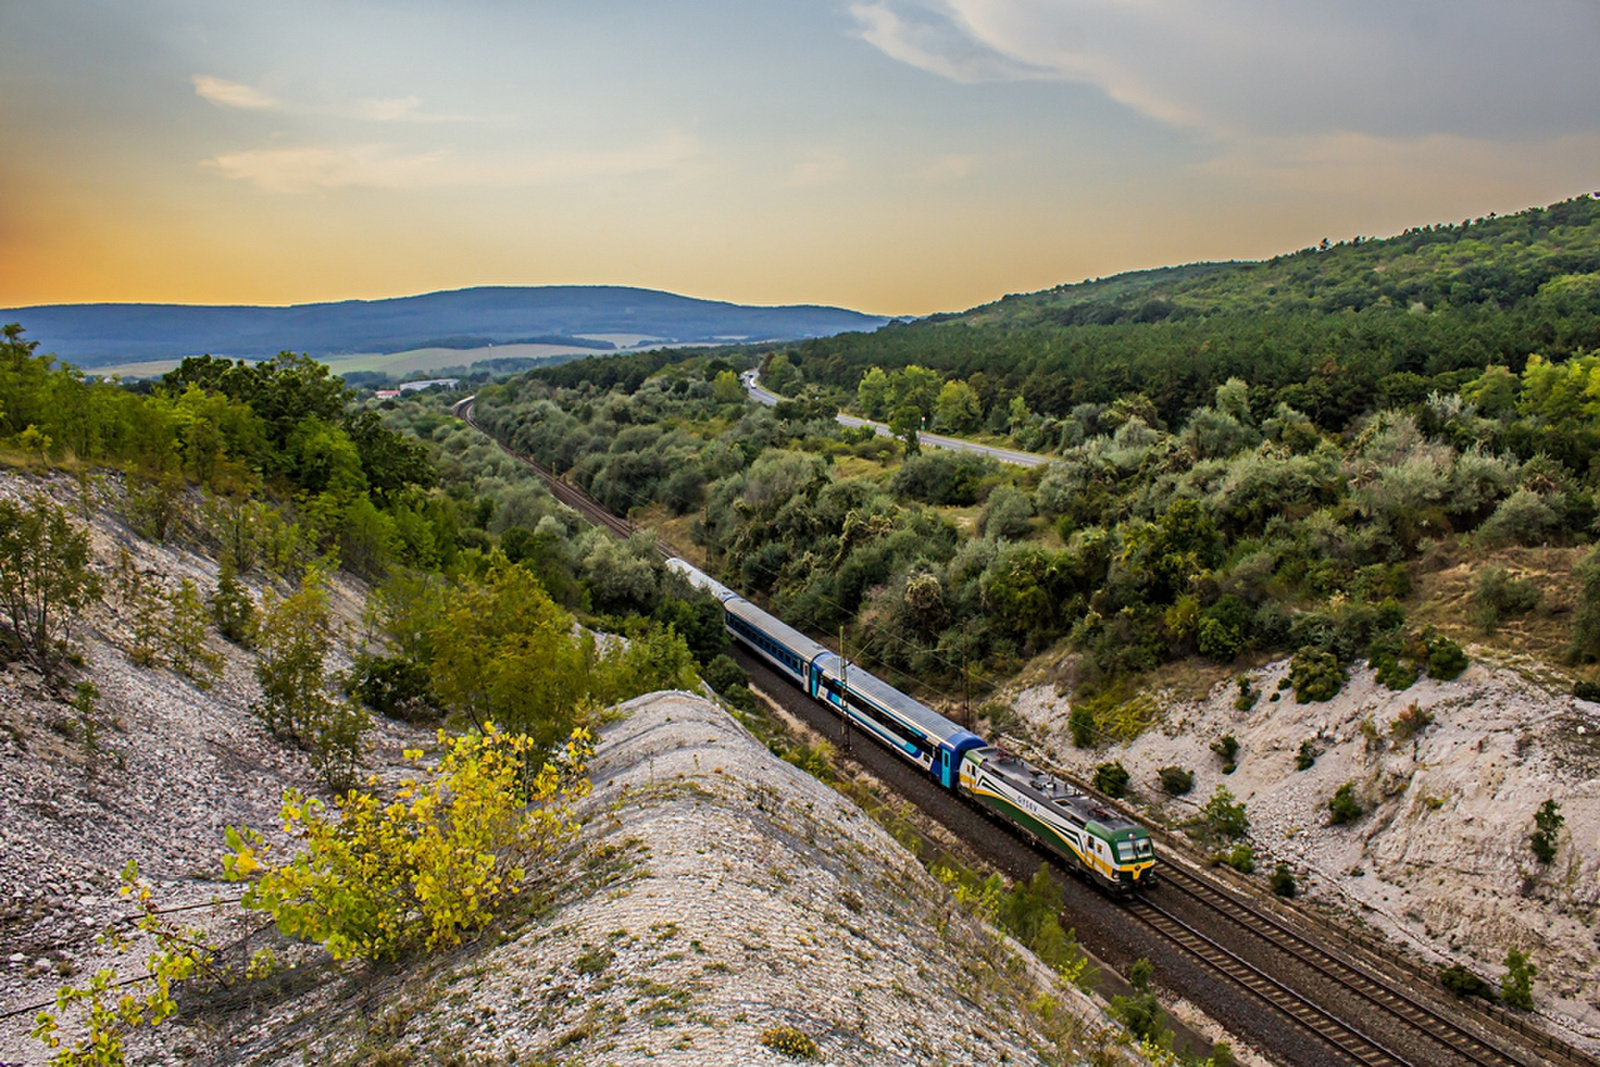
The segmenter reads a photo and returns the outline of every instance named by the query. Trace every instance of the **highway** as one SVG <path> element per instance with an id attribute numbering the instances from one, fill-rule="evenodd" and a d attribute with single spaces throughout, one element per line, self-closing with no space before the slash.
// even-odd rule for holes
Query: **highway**
<path id="1" fill-rule="evenodd" d="M 1045 465 L 1052 457 L 1015 450 L 919 431 L 917 440 L 924 446 L 970 452 L 986 456 L 1001 462 L 1029 468 Z M 750 398 L 755 402 L 768 406 L 775 406 L 782 398 L 760 386 L 757 370 L 747 370 L 741 374 L 741 380 Z M 853 428 L 870 427 L 880 436 L 893 436 L 888 426 L 881 423 L 840 413 L 835 420 L 842 425 Z"/>

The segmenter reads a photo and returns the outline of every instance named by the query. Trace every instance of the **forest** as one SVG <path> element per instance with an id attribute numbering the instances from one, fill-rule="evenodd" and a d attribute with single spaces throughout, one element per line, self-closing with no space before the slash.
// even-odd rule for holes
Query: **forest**
<path id="1" fill-rule="evenodd" d="M 608 506 L 667 532 L 683 552 L 809 632 L 834 640 L 931 697 L 996 683 L 1053 646 L 1076 653 L 1080 694 L 1125 692 L 1127 680 L 1194 655 L 1222 666 L 1263 654 L 1300 656 L 1309 687 L 1361 660 L 1400 689 L 1425 672 L 1447 676 L 1466 663 L 1454 641 L 1408 621 L 1416 578 L 1427 559 L 1454 551 L 1484 557 L 1508 546 L 1583 545 L 1593 540 L 1600 405 L 1600 204 L 1585 198 L 1518 215 L 1316 248 L 1257 264 L 1203 265 L 1015 297 L 970 313 L 790 346 L 592 359 L 540 371 L 479 391 L 479 421 L 497 437 L 556 469 Z M 1032 472 L 917 446 L 916 429 L 962 433 L 1051 453 L 1052 462 Z M 1489 567 L 1473 596 L 1482 627 L 1536 608 L 1525 579 Z M 1600 654 L 1596 567 L 1586 564 L 1567 657 L 1580 665 Z M 791 398 L 769 412 L 742 402 L 734 370 L 753 361 L 769 387 Z M 837 427 L 830 415 L 840 407 L 895 422 L 899 442 Z M 1159 299 L 1178 309 L 1164 316 L 1125 311 Z"/>

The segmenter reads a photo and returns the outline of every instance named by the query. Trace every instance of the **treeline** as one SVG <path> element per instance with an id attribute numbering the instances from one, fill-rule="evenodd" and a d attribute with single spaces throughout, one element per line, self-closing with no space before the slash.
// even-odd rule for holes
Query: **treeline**
<path id="1" fill-rule="evenodd" d="M 717 396 L 722 371 L 704 356 L 667 367 L 630 392 L 624 384 L 557 386 L 532 376 L 484 392 L 478 418 L 498 435 L 561 471 L 616 511 L 660 507 L 687 518 L 686 531 L 716 573 L 809 632 L 832 635 L 845 625 L 853 653 L 950 693 L 972 676 L 1001 676 L 1060 640 L 1081 652 L 1079 676 L 1092 690 L 1195 653 L 1223 664 L 1253 653 L 1298 653 L 1319 677 L 1338 678 L 1352 660 L 1371 662 L 1384 680 L 1403 688 L 1424 672 L 1447 673 L 1464 665 L 1452 643 L 1406 619 L 1418 561 L 1436 546 L 1455 544 L 1474 554 L 1508 546 L 1589 542 L 1597 513 L 1592 458 L 1600 449 L 1599 354 L 1577 353 L 1561 364 L 1530 356 L 1518 372 L 1502 365 L 1411 382 L 1411 389 L 1350 399 L 1356 414 L 1331 433 L 1307 412 L 1239 378 L 1227 379 L 1172 424 L 1140 393 L 1077 406 L 1058 422 L 1060 458 L 1029 473 L 956 452 L 902 455 L 899 443 L 841 429 L 816 405 L 800 401 L 767 411 Z M 1475 593 L 1475 616 L 1485 628 L 1535 606 L 1525 588 L 1490 568 Z M 935 374 L 905 369 L 881 375 L 885 403 L 929 404 L 936 424 L 948 384 Z M 1600 623 L 1581 608 L 1570 653 L 1580 662 L 1600 655 Z"/>
<path id="2" fill-rule="evenodd" d="M 1584 197 L 1512 216 L 1413 230 L 1393 239 L 1343 242 L 1257 263 L 1215 264 L 1148 272 L 1012 298 L 966 313 L 807 342 L 792 348 L 797 380 L 830 389 L 848 401 L 873 367 L 888 371 L 918 365 L 971 386 L 980 406 L 976 423 L 1008 433 L 1011 402 L 1020 397 L 1034 416 L 1027 444 L 1051 450 L 1064 446 L 1055 425 L 1081 403 L 1109 404 L 1133 394 L 1145 398 L 1161 425 L 1178 426 L 1198 399 L 1234 376 L 1251 383 L 1253 411 L 1259 419 L 1286 402 L 1332 433 L 1374 405 L 1412 404 L 1434 390 L 1454 391 L 1463 373 L 1498 364 L 1518 373 L 1532 352 L 1556 361 L 1600 345 L 1600 201 Z"/>

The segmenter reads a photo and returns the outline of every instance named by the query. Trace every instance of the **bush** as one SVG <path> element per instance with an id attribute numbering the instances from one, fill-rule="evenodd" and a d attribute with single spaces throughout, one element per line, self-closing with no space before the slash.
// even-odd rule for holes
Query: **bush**
<path id="1" fill-rule="evenodd" d="M 1442 967 L 1439 972 L 1439 979 L 1444 988 L 1460 997 L 1480 997 L 1491 1000 L 1495 999 L 1491 984 L 1460 964 L 1454 964 L 1447 967 Z"/>
<path id="2" fill-rule="evenodd" d="M 225 556 L 220 566 L 216 586 L 211 597 L 210 608 L 212 618 L 222 636 L 233 644 L 247 648 L 253 643 L 256 623 L 256 610 L 254 602 L 238 577 L 237 570 L 230 557 Z"/>
<path id="3" fill-rule="evenodd" d="M 255 669 L 262 696 L 251 708 L 275 736 L 291 740 L 309 753 L 314 766 L 332 791 L 341 792 L 353 786 L 363 735 L 370 724 L 363 710 L 349 701 L 334 700 L 329 691 L 324 659 L 333 645 L 326 598 L 319 573 L 313 570 L 306 573 L 299 592 L 269 605 L 258 634 L 260 649 Z"/>
<path id="4" fill-rule="evenodd" d="M 1286 898 L 1294 898 L 1297 893 L 1297 883 L 1290 867 L 1284 863 L 1278 863 L 1269 878 L 1269 883 L 1272 891 L 1275 895 Z"/>
<path id="5" fill-rule="evenodd" d="M 1233 705 L 1235 710 L 1247 712 L 1251 710 L 1260 699 L 1260 691 L 1254 687 L 1253 680 L 1247 675 L 1240 675 L 1237 679 L 1238 693 Z"/>
<path id="6" fill-rule="evenodd" d="M 1068 726 L 1075 748 L 1089 748 L 1094 745 L 1097 732 L 1095 719 L 1092 708 L 1085 703 L 1078 703 L 1073 706 L 1068 718 Z"/>
<path id="7" fill-rule="evenodd" d="M 761 1045 L 790 1058 L 809 1060 L 817 1060 L 820 1056 L 820 1052 L 814 1040 L 793 1026 L 781 1025 L 768 1028 L 760 1034 L 758 1040 Z"/>
<path id="8" fill-rule="evenodd" d="M 1580 680 L 1573 685 L 1573 696 L 1578 699 L 1594 702 L 1600 702 L 1600 683 L 1584 680 Z"/>
<path id="9" fill-rule="evenodd" d="M 1385 650 L 1374 652 L 1369 659 L 1369 665 L 1375 669 L 1376 680 L 1393 691 L 1403 691 L 1415 683 L 1420 675 L 1420 667 L 1416 660 L 1405 658 L 1394 652 Z"/>
<path id="10" fill-rule="evenodd" d="M 0 500 L 0 612 L 7 628 L 7 642 L 47 678 L 52 677 L 62 659 L 77 613 L 101 595 L 101 581 L 88 569 L 91 556 L 88 532 L 69 521 L 66 511 L 41 494 L 25 507 L 10 499 Z"/>
<path id="11" fill-rule="evenodd" d="M 429 673 L 426 666 L 406 656 L 385 656 L 362 652 L 354 658 L 349 678 L 348 691 L 363 703 L 388 718 L 409 722 L 427 721 L 438 717 L 429 681 Z"/>
<path id="12" fill-rule="evenodd" d="M 1600 658 L 1600 547 L 1591 550 L 1574 568 L 1574 575 L 1579 581 L 1579 592 L 1567 654 L 1570 661 L 1576 663 L 1592 662 Z"/>
<path id="13" fill-rule="evenodd" d="M 1427 650 L 1427 673 L 1430 678 L 1438 680 L 1452 680 L 1458 677 L 1465 669 L 1470 661 L 1460 646 L 1448 638 L 1441 635 L 1429 635 L 1424 637 L 1424 643 Z"/>
<path id="14" fill-rule="evenodd" d="M 757 702 L 749 687 L 749 677 L 743 668 L 724 652 L 716 656 L 701 671 L 702 678 L 717 694 L 740 710 L 753 711 L 757 706 Z"/>
<path id="15" fill-rule="evenodd" d="M 1541 599 L 1540 589 L 1529 579 L 1512 577 L 1508 569 L 1502 566 L 1492 566 L 1479 573 L 1475 581 L 1473 595 L 1473 618 L 1478 627 L 1486 633 L 1493 633 L 1504 617 L 1526 614 L 1536 609 Z"/>
<path id="16" fill-rule="evenodd" d="M 1334 654 L 1306 646 L 1296 652 L 1291 662 L 1289 680 L 1295 691 L 1297 701 L 1302 703 L 1327 701 L 1337 694 L 1348 679 L 1348 674 Z"/>
<path id="17" fill-rule="evenodd" d="M 1544 864 L 1550 863 L 1554 858 L 1558 849 L 1558 836 L 1565 819 L 1560 813 L 1560 805 L 1553 799 L 1548 799 L 1534 816 L 1535 828 L 1529 839 L 1530 847 L 1537 859 Z"/>
<path id="18" fill-rule="evenodd" d="M 464 933 L 483 928 L 519 890 L 529 870 L 575 836 L 579 827 L 571 806 L 589 791 L 585 768 L 594 748 L 586 730 L 574 731 L 561 755 L 530 777 L 523 765 L 536 746 L 526 737 L 502 734 L 492 728 L 484 734 L 468 734 L 452 742 L 436 770 L 391 804 L 355 788 L 335 801 L 338 817 L 330 817 L 322 802 L 287 791 L 281 813 L 284 829 L 304 847 L 289 860 L 272 862 L 258 832 L 228 828 L 224 870 L 229 880 L 249 883 L 242 900 L 244 908 L 268 912 L 285 935 L 323 944 L 336 959 L 391 960 L 415 948 L 431 949 L 459 945 Z"/>
<path id="19" fill-rule="evenodd" d="M 1354 796 L 1354 783 L 1348 782 L 1338 788 L 1328 804 L 1330 815 L 1330 825 L 1343 825 L 1356 821 L 1365 811 Z"/>
<path id="20" fill-rule="evenodd" d="M 1175 796 L 1185 795 L 1192 791 L 1194 775 L 1192 771 L 1176 766 L 1167 766 L 1159 769 L 1157 773 L 1161 787 L 1168 795 Z"/>
<path id="21" fill-rule="evenodd" d="M 1506 972 L 1502 979 L 1500 993 L 1501 1000 L 1509 1006 L 1530 1012 L 1534 1006 L 1531 992 L 1531 981 L 1537 973 L 1537 968 L 1530 962 L 1527 953 L 1512 947 L 1508 952 L 1505 960 Z"/>
<path id="22" fill-rule="evenodd" d="M 1311 769 L 1314 765 L 1318 754 L 1314 739 L 1306 739 L 1300 744 L 1296 758 L 1296 770 L 1301 772 Z"/>
<path id="23" fill-rule="evenodd" d="M 1244 638 L 1238 629 L 1227 625 L 1214 617 L 1202 616 L 1196 634 L 1197 648 L 1202 655 L 1218 663 L 1228 663 L 1235 659 L 1244 648 Z"/>
<path id="24" fill-rule="evenodd" d="M 1236 768 L 1236 758 L 1239 748 L 1239 741 L 1232 734 L 1225 734 L 1210 745 L 1210 749 L 1222 759 L 1222 773 L 1231 774 Z"/>
<path id="25" fill-rule="evenodd" d="M 1095 788 L 1113 798 L 1120 798 L 1124 796 L 1131 776 L 1124 766 L 1118 761 L 1099 764 L 1096 768 L 1093 781 Z"/>
<path id="26" fill-rule="evenodd" d="M 1421 709 L 1419 704 L 1414 701 L 1391 723 L 1389 733 L 1395 745 L 1399 746 L 1410 740 L 1435 721 L 1435 715 L 1430 711 Z"/>
<path id="27" fill-rule="evenodd" d="M 1255 867 L 1253 850 L 1248 843 L 1239 843 L 1233 849 L 1219 853 L 1214 858 L 1215 862 L 1228 866 L 1244 874 L 1254 873 Z"/>
<path id="28" fill-rule="evenodd" d="M 1205 826 L 1212 835 L 1227 839 L 1243 838 L 1248 832 L 1249 822 L 1244 803 L 1236 801 L 1235 797 L 1224 787 L 1219 785 L 1211 798 L 1199 811 Z"/>

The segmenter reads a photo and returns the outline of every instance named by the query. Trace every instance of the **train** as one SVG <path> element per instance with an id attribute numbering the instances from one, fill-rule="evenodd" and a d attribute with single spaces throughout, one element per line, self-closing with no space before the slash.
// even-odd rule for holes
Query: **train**
<path id="1" fill-rule="evenodd" d="M 1115 895 L 1132 894 L 1156 882 L 1156 856 L 1148 830 L 1105 807 L 1093 797 L 950 720 L 771 615 L 687 561 L 672 556 L 665 565 L 721 602 L 729 636 L 812 698 L 842 716 L 861 731 L 929 774 L 938 785 L 962 796 L 1035 838 L 1091 883 Z"/>

